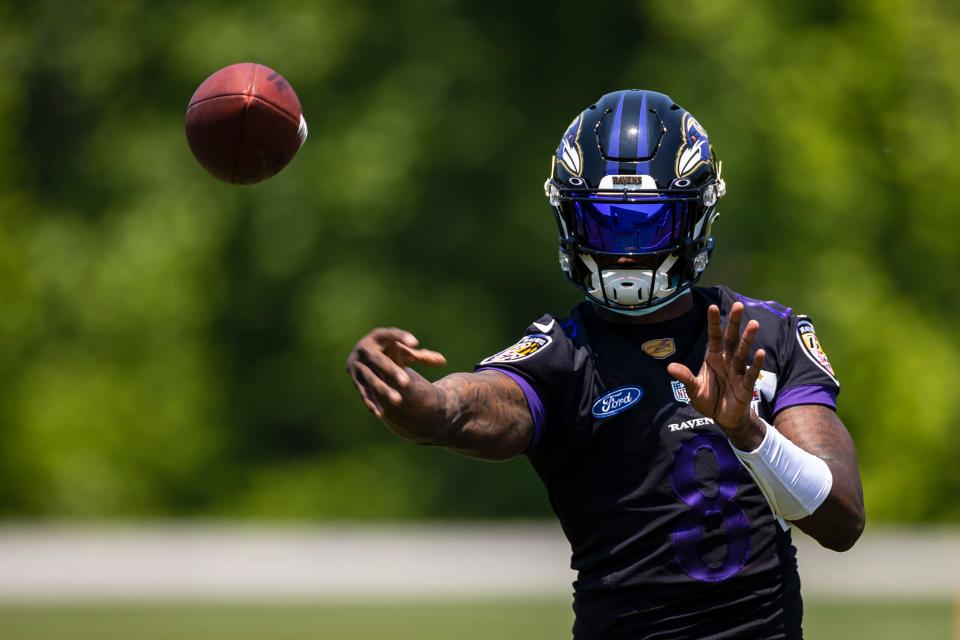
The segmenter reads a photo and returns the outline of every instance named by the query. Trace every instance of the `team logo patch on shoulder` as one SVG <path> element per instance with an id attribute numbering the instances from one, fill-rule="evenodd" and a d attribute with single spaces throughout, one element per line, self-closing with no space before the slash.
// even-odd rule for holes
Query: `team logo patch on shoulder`
<path id="1" fill-rule="evenodd" d="M 675 341 L 671 338 L 663 338 L 661 339 L 656 339 L 645 342 L 641 345 L 642 350 L 651 357 L 657 359 L 664 359 L 672 355 L 676 352 L 676 348 Z"/>
<path id="2" fill-rule="evenodd" d="M 510 363 L 526 359 L 535 355 L 543 350 L 552 343 L 552 338 L 543 334 L 532 334 L 526 336 L 512 346 L 498 353 L 483 359 L 480 364 L 503 363 Z"/>
<path id="3" fill-rule="evenodd" d="M 639 402 L 643 396 L 643 391 L 640 387 L 634 386 L 625 386 L 613 390 L 605 394 L 595 401 L 592 407 L 592 414 L 595 418 L 602 419 L 621 413 Z"/>
<path id="4" fill-rule="evenodd" d="M 836 382 L 836 377 L 833 369 L 816 335 L 813 324 L 808 319 L 800 319 L 797 325 L 797 338 L 800 343 L 802 350 L 808 358 L 832 379 Z"/>

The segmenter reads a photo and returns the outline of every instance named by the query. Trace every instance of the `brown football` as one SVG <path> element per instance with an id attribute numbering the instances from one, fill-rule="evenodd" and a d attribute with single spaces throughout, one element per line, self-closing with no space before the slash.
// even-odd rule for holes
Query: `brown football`
<path id="1" fill-rule="evenodd" d="M 195 158 L 210 174 L 222 180 L 237 184 L 257 183 L 276 174 L 290 162 L 306 138 L 307 130 L 299 99 L 290 84 L 276 71 L 257 63 L 238 63 L 221 69 L 210 76 L 199 86 L 189 102 L 185 126 L 188 143 Z"/>

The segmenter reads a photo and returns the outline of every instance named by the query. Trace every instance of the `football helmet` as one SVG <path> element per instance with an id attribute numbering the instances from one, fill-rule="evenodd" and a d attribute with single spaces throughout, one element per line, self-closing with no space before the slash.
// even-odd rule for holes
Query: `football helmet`
<path id="1" fill-rule="evenodd" d="M 717 216 L 717 202 L 725 193 L 725 183 L 706 132 L 696 119 L 664 94 L 641 90 L 626 90 L 609 93 L 578 115 L 564 133 L 551 163 L 551 174 L 543 188 L 555 213 L 559 231 L 560 264 L 567 278 L 593 302 L 620 313 L 643 313 L 663 306 L 689 290 L 700 278 L 709 261 L 714 244 L 710 229 Z"/>

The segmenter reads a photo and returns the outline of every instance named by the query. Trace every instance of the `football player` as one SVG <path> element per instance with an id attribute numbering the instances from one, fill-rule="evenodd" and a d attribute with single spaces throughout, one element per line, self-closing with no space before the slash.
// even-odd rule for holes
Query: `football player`
<path id="1" fill-rule="evenodd" d="M 631 90 L 609 93 L 575 117 L 558 144 L 545 190 L 559 229 L 560 266 L 568 279 L 586 298 L 564 318 L 545 315 L 533 322 L 516 344 L 480 361 L 475 370 L 430 382 L 409 366 L 444 364 L 442 354 L 420 347 L 412 333 L 394 328 L 376 328 L 358 342 L 346 364 L 367 408 L 399 436 L 483 459 L 500 460 L 525 454 L 539 475 L 573 550 L 575 638 L 801 638 L 802 603 L 791 524 L 839 552 L 852 547 L 864 527 L 864 506 L 854 444 L 835 410 L 839 384 L 809 318 L 775 302 L 752 299 L 724 287 L 695 287 L 710 260 L 714 244 L 711 231 L 726 184 L 704 127 L 668 96 L 650 91 Z"/>

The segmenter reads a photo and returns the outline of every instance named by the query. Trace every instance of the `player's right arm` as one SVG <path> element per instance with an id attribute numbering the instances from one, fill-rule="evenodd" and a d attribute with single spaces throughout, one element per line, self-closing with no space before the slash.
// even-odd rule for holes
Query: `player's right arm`
<path id="1" fill-rule="evenodd" d="M 493 370 L 485 370 L 474 373 L 455 373 L 432 383 L 407 365 L 439 366 L 446 363 L 445 356 L 435 351 L 418 348 L 418 340 L 409 332 L 394 328 L 379 328 L 371 331 L 358 342 L 347 359 L 346 367 L 368 409 L 397 435 L 421 444 L 442 446 L 468 456 L 490 460 L 504 460 L 523 453 L 530 444 L 534 431 L 534 424 L 525 395 L 517 383 L 508 376 Z"/>

